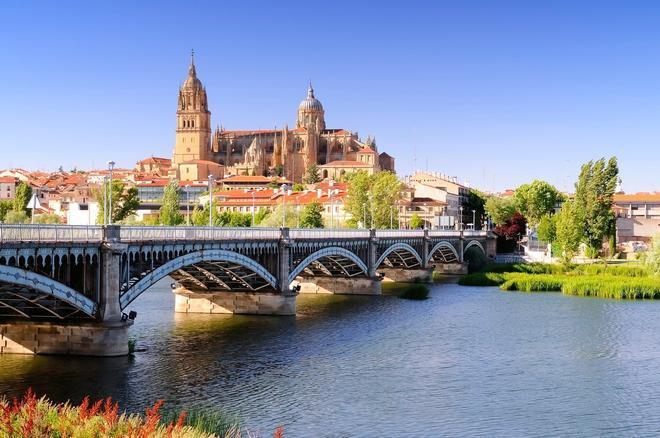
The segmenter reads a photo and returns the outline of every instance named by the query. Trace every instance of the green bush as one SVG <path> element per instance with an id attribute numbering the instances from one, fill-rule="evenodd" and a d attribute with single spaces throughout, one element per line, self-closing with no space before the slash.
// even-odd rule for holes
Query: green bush
<path id="1" fill-rule="evenodd" d="M 419 300 L 423 300 L 428 298 L 429 291 L 428 287 L 422 284 L 414 284 L 409 284 L 402 288 L 402 292 L 398 296 L 403 299 Z"/>
<path id="2" fill-rule="evenodd" d="M 463 276 L 458 280 L 458 284 L 464 286 L 498 286 L 506 281 L 505 275 L 501 273 L 491 272 L 481 272 Z"/>
<path id="3" fill-rule="evenodd" d="M 548 291 L 556 292 L 561 290 L 563 283 L 563 279 L 561 276 L 551 275 L 509 274 L 506 281 L 500 285 L 500 289 L 507 291 L 543 292 Z"/>

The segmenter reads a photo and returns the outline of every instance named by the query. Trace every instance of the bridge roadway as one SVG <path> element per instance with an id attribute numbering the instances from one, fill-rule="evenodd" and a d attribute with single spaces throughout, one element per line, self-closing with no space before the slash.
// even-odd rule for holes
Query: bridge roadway
<path id="1" fill-rule="evenodd" d="M 0 225 L 0 353 L 52 353 L 98 355 L 119 355 L 128 353 L 127 330 L 133 320 L 124 312 L 131 303 L 158 281 L 167 276 L 173 278 L 177 312 L 228 313 L 294 315 L 297 293 L 380 294 L 380 280 L 407 281 L 430 281 L 434 269 L 460 268 L 471 254 L 480 252 L 492 259 L 495 255 L 495 236 L 485 231 L 251 228 L 189 227 L 163 227 L 28 225 Z"/>

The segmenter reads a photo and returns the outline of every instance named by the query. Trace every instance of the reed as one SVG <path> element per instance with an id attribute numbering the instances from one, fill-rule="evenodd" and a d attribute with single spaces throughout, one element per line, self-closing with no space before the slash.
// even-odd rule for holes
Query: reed
<path id="1" fill-rule="evenodd" d="M 413 283 L 411 284 L 407 284 L 401 288 L 401 291 L 398 296 L 399 298 L 413 300 L 424 300 L 428 298 L 429 289 L 426 285 L 417 283 Z"/>

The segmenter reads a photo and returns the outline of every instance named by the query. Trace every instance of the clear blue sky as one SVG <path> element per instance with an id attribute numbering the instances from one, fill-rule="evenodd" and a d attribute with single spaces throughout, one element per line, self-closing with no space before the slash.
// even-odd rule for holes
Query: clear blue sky
<path id="1" fill-rule="evenodd" d="M 267 128 L 294 124 L 297 107 L 310 77 L 325 108 L 328 127 L 348 129 L 376 136 L 379 148 L 396 156 L 398 173 L 407 175 L 415 166 L 445 172 L 489 190 L 511 188 L 534 178 L 546 179 L 562 189 L 571 187 L 581 163 L 600 156 L 618 155 L 625 191 L 660 190 L 660 2 L 585 1 L 341 2 L 232 1 L 132 2 L 51 1 L 35 2 L 7 0 L 2 3 L 0 31 L 2 102 L 0 109 L 0 168 L 17 166 L 32 169 L 80 168 L 101 167 L 109 158 L 126 167 L 149 155 L 170 156 L 173 147 L 177 90 L 186 75 L 190 49 L 197 51 L 197 72 L 207 89 L 213 124 L 222 124 L 228 129 Z"/>

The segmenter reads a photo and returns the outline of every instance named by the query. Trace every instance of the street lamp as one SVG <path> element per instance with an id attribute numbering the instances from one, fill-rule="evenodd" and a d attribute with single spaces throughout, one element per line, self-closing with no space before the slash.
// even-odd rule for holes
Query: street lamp
<path id="1" fill-rule="evenodd" d="M 460 206 L 459 208 L 460 212 L 459 217 L 459 230 L 461 230 L 463 229 L 463 225 L 462 221 L 463 217 L 463 206 Z"/>
<path id="2" fill-rule="evenodd" d="M 472 211 L 473 215 L 473 230 L 476 230 L 476 210 L 473 209 Z"/>
<path id="3" fill-rule="evenodd" d="M 390 229 L 393 229 L 393 206 L 390 206 Z"/>
<path id="4" fill-rule="evenodd" d="M 254 227 L 255 225 L 255 192 L 253 189 L 251 193 L 252 197 L 252 221 L 251 226 Z"/>
<path id="5" fill-rule="evenodd" d="M 107 223 L 111 225 L 112 225 L 112 198 L 113 176 L 113 170 L 115 165 L 115 161 L 108 161 L 108 168 L 110 172 L 110 189 L 108 197 L 108 204 L 109 204 L 107 213 L 108 215 L 108 219 Z"/>
<path id="6" fill-rule="evenodd" d="M 280 187 L 283 193 L 282 194 L 282 228 L 286 228 L 286 192 L 288 188 L 287 184 L 282 184 L 281 187 Z"/>
<path id="7" fill-rule="evenodd" d="M 331 190 L 329 190 L 328 194 L 330 202 L 331 212 L 331 229 L 335 228 L 334 227 L 334 208 L 333 191 Z"/>
<path id="8" fill-rule="evenodd" d="M 212 227 L 213 225 L 213 185 L 215 178 L 212 174 L 209 174 L 208 178 L 209 200 L 209 227 Z"/>
<path id="9" fill-rule="evenodd" d="M 187 226 L 190 226 L 190 199 L 189 192 L 190 184 L 188 184 L 185 186 L 186 190 L 186 202 L 187 222 Z"/>

